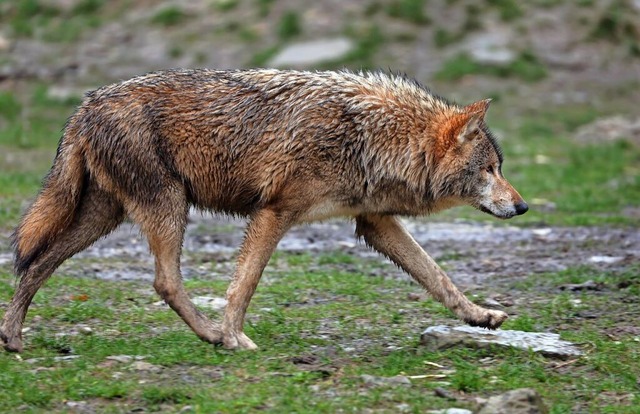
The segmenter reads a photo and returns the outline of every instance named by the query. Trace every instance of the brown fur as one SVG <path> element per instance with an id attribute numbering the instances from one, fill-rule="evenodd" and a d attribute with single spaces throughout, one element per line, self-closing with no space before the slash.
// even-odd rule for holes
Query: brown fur
<path id="1" fill-rule="evenodd" d="M 0 336 L 7 350 L 22 351 L 21 328 L 33 295 L 62 262 L 113 230 L 127 217 L 139 224 L 156 259 L 155 289 L 201 339 L 230 348 L 256 348 L 242 330 L 245 312 L 267 262 L 283 234 L 294 224 L 337 216 L 355 217 L 357 234 L 404 269 L 441 302 L 469 324 L 497 328 L 507 316 L 503 312 L 486 310 L 471 303 L 406 231 L 395 215 L 420 215 L 467 203 L 504 219 L 525 212 L 526 204 L 500 173 L 502 158 L 498 145 L 482 121 L 490 101 L 486 100 L 462 108 L 443 100 L 408 78 L 382 74 L 335 72 L 175 70 L 148 74 L 90 92 L 77 112 L 69 119 L 53 166 L 38 197 L 15 232 L 16 272 L 22 279 L 0 325 Z M 250 218 L 233 280 L 227 292 L 228 305 L 221 325 L 208 319 L 193 306 L 181 282 L 179 261 L 189 206 Z"/>

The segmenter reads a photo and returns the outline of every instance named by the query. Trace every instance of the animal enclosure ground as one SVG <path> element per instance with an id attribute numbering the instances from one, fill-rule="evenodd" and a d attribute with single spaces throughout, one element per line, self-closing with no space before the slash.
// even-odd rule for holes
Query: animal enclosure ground
<path id="1" fill-rule="evenodd" d="M 420 332 L 430 325 L 456 323 L 454 316 L 395 268 L 354 241 L 352 224 L 345 220 L 294 228 L 268 266 L 249 311 L 246 332 L 261 348 L 256 352 L 230 352 L 199 341 L 174 312 L 162 303 L 151 287 L 153 263 L 137 230 L 127 226 L 67 263 L 37 295 L 25 325 L 25 352 L 20 356 L 0 353 L 0 399 L 3 411 L 64 412 L 111 412 L 150 411 L 173 412 L 345 412 L 371 410 L 375 412 L 424 412 L 424 408 L 474 407 L 479 398 L 519 387 L 537 388 L 552 413 L 575 412 L 638 413 L 639 331 L 638 324 L 640 237 L 635 229 L 591 227 L 516 228 L 471 222 L 432 223 L 420 220 L 408 223 L 414 234 L 476 303 L 500 302 L 511 316 L 503 328 L 530 331 L 551 331 L 579 344 L 586 356 L 567 361 L 549 359 L 536 354 L 512 350 L 476 350 L 460 348 L 429 352 L 419 345 Z M 234 250 L 241 238 L 240 222 L 194 216 L 187 232 L 183 262 L 186 285 L 191 296 L 223 296 L 233 264 Z M 10 271 L 10 259 L 5 246 L 0 261 L 0 306 L 5 308 L 13 290 L 14 278 Z M 456 401 L 444 399 L 434 394 L 435 387 L 447 389 Z M 399 381 L 372 381 L 365 376 L 407 378 Z M 219 320 L 216 311 L 202 309 Z"/>

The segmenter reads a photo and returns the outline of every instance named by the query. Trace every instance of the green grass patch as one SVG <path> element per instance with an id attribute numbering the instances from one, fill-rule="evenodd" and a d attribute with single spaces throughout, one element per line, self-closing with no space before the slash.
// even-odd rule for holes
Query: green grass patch
<path id="1" fill-rule="evenodd" d="M 521 7 L 516 0 L 486 0 L 489 4 L 497 9 L 502 20 L 508 22 L 516 19 L 524 15 L 524 13 Z"/>
<path id="2" fill-rule="evenodd" d="M 302 27 L 299 14 L 295 11 L 289 10 L 284 13 L 279 22 L 277 29 L 277 33 L 280 39 L 285 41 L 294 38 L 302 33 Z"/>
<path id="3" fill-rule="evenodd" d="M 536 56 L 528 52 L 522 52 L 516 59 L 505 65 L 482 64 L 475 61 L 467 54 L 463 53 L 445 61 L 442 67 L 435 75 L 436 79 L 447 81 L 456 81 L 468 75 L 480 75 L 497 77 L 502 78 L 510 78 L 515 77 L 530 82 L 535 82 L 545 78 L 547 75 L 546 67 L 538 60 Z"/>
<path id="4" fill-rule="evenodd" d="M 188 16 L 180 7 L 176 6 L 168 6 L 159 10 L 153 15 L 151 19 L 151 23 L 167 27 L 175 26 L 182 23 L 186 20 Z"/>
<path id="5" fill-rule="evenodd" d="M 430 23 L 430 19 L 424 11 L 425 1 L 423 0 L 393 0 L 387 9 L 389 16 L 405 20 L 415 24 L 426 24 Z"/>
<path id="6" fill-rule="evenodd" d="M 0 22 L 8 22 L 13 35 L 20 37 L 35 37 L 46 42 L 71 42 L 79 39 L 86 30 L 95 28 L 102 24 L 103 18 L 110 16 L 103 11 L 104 0 L 82 0 L 74 3 L 72 7 L 66 10 L 60 9 L 50 2 L 35 0 L 18 0 L 7 4 L 0 17 Z"/>
<path id="7" fill-rule="evenodd" d="M 537 275 L 506 288 L 524 293 L 530 298 L 510 310 L 520 315 L 507 321 L 507 329 L 554 331 L 581 345 L 586 355 L 566 364 L 529 352 L 498 348 L 486 349 L 451 348 L 444 351 L 429 352 L 418 345 L 418 336 L 422 328 L 435 323 L 452 323 L 451 315 L 439 315 L 435 309 L 443 307 L 433 301 L 407 302 L 405 294 L 418 289 L 404 280 L 367 276 L 367 269 L 380 262 L 354 258 L 347 264 L 357 264 L 364 272 L 343 272 L 344 261 L 329 263 L 320 256 L 296 263 L 283 252 L 277 260 L 287 262 L 290 269 L 270 274 L 271 283 L 260 285 L 249 311 L 246 332 L 262 347 L 256 352 L 230 352 L 199 341 L 171 310 L 151 306 L 157 298 L 144 293 L 146 282 L 113 282 L 56 275 L 38 294 L 27 318 L 26 349 L 21 361 L 10 354 L 0 353 L 0 406 L 7 413 L 22 407 L 32 411 L 67 412 L 66 401 L 82 401 L 97 411 L 179 411 L 188 404 L 197 412 L 223 411 L 312 412 L 326 413 L 370 409 L 393 412 L 400 404 L 414 411 L 451 407 L 448 401 L 435 396 L 432 389 L 439 387 L 471 397 L 480 397 L 528 386 L 539 391 L 551 412 L 610 412 L 633 413 L 639 401 L 635 391 L 640 358 L 635 336 L 619 329 L 633 323 L 637 293 L 628 286 L 620 289 L 615 282 L 629 277 L 631 285 L 637 285 L 637 268 L 614 272 L 588 268 L 575 268 L 543 276 Z M 363 374 L 382 377 L 440 375 L 445 384 L 436 379 L 414 378 L 411 386 L 372 385 L 364 382 Z M 566 281 L 577 282 L 596 277 L 605 283 L 605 292 L 565 292 L 557 288 Z M 13 276 L 0 272 L 0 302 L 10 299 Z M 187 282 L 189 292 L 206 287 L 207 279 Z M 93 328 L 91 334 L 71 334 L 79 322 Z M 584 319 L 574 315 L 586 310 L 598 314 L 597 319 Z M 117 362 L 106 358 L 115 355 L 130 355 L 131 361 Z M 135 357 L 154 369 L 136 368 Z M 472 409 L 473 405 L 462 400 L 455 405 Z M 89 298 L 81 302 L 73 298 L 80 292 Z M 68 361 L 55 359 L 66 354 L 77 357 Z M 211 290 L 218 290 L 218 282 L 212 281 Z M 537 291 L 540 280 L 547 283 Z"/>
<path id="8" fill-rule="evenodd" d="M 225 12 L 230 11 L 234 9 L 239 5 L 239 1 L 237 0 L 219 0 L 215 2 L 215 8 L 220 11 Z"/>

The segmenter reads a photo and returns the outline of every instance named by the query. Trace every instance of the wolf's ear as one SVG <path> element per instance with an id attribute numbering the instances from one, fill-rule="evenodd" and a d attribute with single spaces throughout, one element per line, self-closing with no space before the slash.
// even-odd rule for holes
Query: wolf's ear
<path id="1" fill-rule="evenodd" d="M 492 100 L 492 99 L 488 98 L 488 99 L 481 100 L 468 105 L 463 108 L 463 110 L 467 113 L 473 113 L 480 112 L 483 118 L 485 116 L 488 109 Z"/>
<path id="2" fill-rule="evenodd" d="M 465 122 L 459 130 L 457 136 L 457 140 L 459 144 L 463 144 L 474 139 L 478 135 L 480 126 L 484 116 L 484 112 L 477 111 L 470 113 L 464 114 Z"/>

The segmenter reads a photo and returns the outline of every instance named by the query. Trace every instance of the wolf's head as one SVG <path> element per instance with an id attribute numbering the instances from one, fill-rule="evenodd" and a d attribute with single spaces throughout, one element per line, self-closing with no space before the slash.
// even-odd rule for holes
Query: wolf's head
<path id="1" fill-rule="evenodd" d="M 488 99 L 471 104 L 453 113 L 443 115 L 442 128 L 436 138 L 439 155 L 437 174 L 441 178 L 440 186 L 447 195 L 457 198 L 461 201 L 498 218 L 507 219 L 527 212 L 528 206 L 521 196 L 502 174 L 501 170 L 503 159 L 502 152 L 495 138 L 491 133 L 484 120 L 490 101 Z"/>

